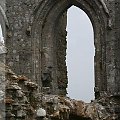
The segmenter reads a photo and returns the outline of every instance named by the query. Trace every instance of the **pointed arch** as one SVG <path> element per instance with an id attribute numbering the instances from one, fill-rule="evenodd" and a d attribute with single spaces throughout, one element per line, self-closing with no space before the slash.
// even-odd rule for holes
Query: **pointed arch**
<path id="1" fill-rule="evenodd" d="M 65 39 L 66 41 L 66 33 L 64 30 L 63 33 L 59 33 L 59 27 L 60 20 L 65 19 L 66 17 L 65 11 L 73 5 L 83 10 L 89 17 L 93 25 L 94 33 L 94 41 L 96 50 L 95 51 L 95 88 L 96 92 L 106 91 L 107 87 L 106 78 L 106 65 L 105 60 L 106 62 L 106 56 L 105 52 L 106 48 L 105 44 L 106 40 L 106 33 L 108 25 L 107 21 L 108 17 L 108 11 L 106 15 L 105 6 L 101 4 L 100 0 L 93 1 L 93 0 L 65 0 L 58 0 L 54 1 L 50 0 L 51 1 L 48 0 L 44 2 L 37 9 L 33 25 L 32 33 L 33 35 L 34 42 L 33 44 L 41 49 L 41 51 L 44 51 L 44 47 L 47 55 L 45 66 L 53 66 L 53 80 L 54 82 L 53 87 L 53 91 L 57 92 L 53 94 L 60 93 L 66 94 L 67 81 L 66 74 L 65 56 L 66 46 Z M 56 45 L 58 44 L 58 38 L 64 41 L 63 44 Z M 37 43 L 34 41 L 38 41 L 39 39 L 39 44 L 35 44 Z M 38 25 L 41 27 L 37 29 L 36 29 Z M 42 69 L 41 67 L 41 71 L 44 70 L 44 66 Z M 34 57 L 36 52 L 35 51 L 33 55 Z M 40 67 L 42 66 L 40 62 Z M 62 67 L 57 67 L 59 66 L 64 66 Z M 61 73 L 63 77 L 60 76 Z M 64 25 L 65 27 L 65 23 L 63 23 Z M 38 56 L 41 57 L 41 56 L 42 55 Z M 36 36 L 38 35 L 39 37 Z M 63 56 L 62 58 L 60 57 Z"/>
<path id="2" fill-rule="evenodd" d="M 76 99 L 80 100 L 79 99 L 89 102 L 94 99 L 94 87 L 95 83 L 94 74 L 94 56 L 95 52 L 94 41 L 94 36 L 93 27 L 89 18 L 84 11 L 74 6 L 72 6 L 68 9 L 67 14 L 67 27 L 66 29 L 68 34 L 67 35 L 67 45 L 66 60 L 68 75 L 67 73 L 68 79 L 68 85 L 67 89 L 68 95 L 70 98 Z"/>

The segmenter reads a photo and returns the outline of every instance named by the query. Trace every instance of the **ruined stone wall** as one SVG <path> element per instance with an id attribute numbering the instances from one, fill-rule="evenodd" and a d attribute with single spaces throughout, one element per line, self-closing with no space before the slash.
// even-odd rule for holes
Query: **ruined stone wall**
<path id="1" fill-rule="evenodd" d="M 89 17 L 93 25 L 95 40 L 94 38 L 95 46 L 95 93 L 96 99 L 106 98 L 106 96 L 110 96 L 109 97 L 108 101 L 104 100 L 101 102 L 103 106 L 109 107 L 109 113 L 120 115 L 120 80 L 119 73 L 120 75 L 119 65 L 120 67 L 119 42 L 119 18 L 120 4 L 119 0 L 73 0 L 40 0 L 11 0 L 6 0 L 6 13 L 7 19 L 5 19 L 6 27 L 6 37 L 5 42 L 7 49 L 6 60 L 6 64 L 17 74 L 21 74 L 26 76 L 38 84 L 38 91 L 44 93 L 66 95 L 66 89 L 68 81 L 67 78 L 67 73 L 65 60 L 66 50 L 66 13 L 67 9 L 74 5 L 85 11 Z"/>
<path id="2" fill-rule="evenodd" d="M 66 55 L 67 43 L 66 39 L 67 33 L 66 29 L 67 23 L 66 24 L 67 20 L 67 15 L 66 15 L 67 13 L 65 12 L 58 21 L 58 25 L 56 25 L 55 34 L 56 34 L 55 38 L 56 36 L 56 50 L 57 66 L 58 72 L 57 79 L 58 87 L 60 91 L 59 90 L 59 94 L 64 95 L 68 92 L 66 90 L 68 81 L 67 80 L 67 72 L 66 59 Z"/>
<path id="3" fill-rule="evenodd" d="M 63 81 L 67 81 L 66 78 L 66 66 L 64 69 L 65 62 L 65 53 L 63 57 L 63 59 L 59 58 L 58 61 L 58 65 L 57 65 L 56 61 L 55 61 L 53 66 L 53 63 L 48 62 L 49 56 L 47 52 L 49 52 L 50 51 L 46 44 L 49 44 L 49 46 L 53 46 L 53 43 L 49 42 L 50 43 L 46 43 L 46 40 L 44 40 L 40 37 L 46 37 L 42 33 L 46 32 L 48 30 L 42 30 L 44 29 L 45 19 L 46 13 L 42 10 L 47 8 L 47 4 L 46 1 L 39 1 L 35 0 L 31 1 L 32 0 L 26 1 L 12 1 L 12 2 L 8 0 L 6 3 L 7 10 L 6 14 L 9 22 L 9 27 L 7 30 L 7 34 L 6 45 L 8 49 L 6 59 L 6 64 L 11 67 L 11 68 L 15 73 L 20 74 L 26 75 L 27 77 L 31 78 L 39 84 L 40 90 L 41 90 L 42 83 L 42 79 L 44 79 L 46 72 L 51 66 L 53 70 L 52 75 L 54 77 L 50 78 L 53 79 L 51 85 L 52 93 L 57 93 L 58 89 L 57 85 L 58 81 L 60 82 L 60 80 L 57 81 L 58 76 L 60 78 L 58 79 L 63 79 Z M 60 72 L 58 71 L 56 74 L 57 68 L 59 64 L 63 66 L 62 70 L 60 66 L 59 68 L 61 72 L 62 71 L 63 75 L 65 70 L 65 72 L 64 79 Z M 39 14 L 43 17 L 38 19 L 37 13 L 38 9 L 40 11 Z M 35 20 L 39 20 L 39 23 L 34 25 Z M 64 62 L 59 63 L 60 59 Z M 66 19 L 62 19 L 61 21 L 66 21 Z M 54 52 L 51 56 L 54 56 L 54 58 L 55 59 Z M 33 30 L 37 28 L 37 32 Z M 53 50 L 57 52 L 57 48 Z M 60 27 L 63 29 L 62 26 L 62 22 Z M 63 38 L 64 40 L 65 38 L 66 34 Z M 66 88 L 66 84 L 65 87 L 64 92 Z M 64 26 L 64 30 L 65 32 L 65 28 Z M 62 37 L 62 33 L 60 33 L 61 35 Z M 66 26 L 66 25 L 67 24 L 63 25 Z M 57 44 L 57 42 L 54 43 Z M 65 91 L 64 94 L 66 93 Z"/>
<path id="4" fill-rule="evenodd" d="M 63 93 L 65 93 L 65 89 L 67 85 L 66 67 L 65 62 L 66 40 L 66 30 L 65 32 L 66 24 L 66 16 L 61 15 L 72 5 L 75 5 L 80 8 L 84 10 L 88 15 L 92 21 L 95 34 L 95 46 L 96 50 L 95 63 L 95 89 L 97 92 L 108 91 L 112 94 L 116 91 L 115 88 L 120 89 L 115 85 L 120 86 L 116 83 L 120 83 L 115 76 L 120 73 L 119 72 L 118 68 L 114 66 L 119 66 L 117 61 L 119 61 L 116 54 L 118 50 L 115 51 L 116 45 L 115 47 L 116 42 L 115 31 L 114 26 L 118 26 L 118 22 L 116 22 L 118 18 L 116 14 L 119 8 L 118 1 L 105 1 L 99 0 L 95 2 L 92 1 L 88 3 L 84 1 L 78 1 L 69 2 L 63 1 L 59 2 L 47 1 L 48 0 L 42 1 L 31 1 L 33 0 L 25 1 L 14 1 L 10 2 L 9 0 L 6 3 L 7 9 L 6 13 L 9 24 L 9 28 L 7 30 L 7 34 L 6 45 L 8 49 L 8 53 L 6 58 L 6 62 L 12 69 L 14 71 L 18 74 L 23 74 L 31 78 L 37 82 L 41 89 L 42 85 L 42 79 L 44 79 L 46 72 L 51 66 L 52 70 L 51 77 L 52 84 L 51 82 L 51 87 L 53 94 L 58 88 L 63 90 Z M 62 11 L 57 11 L 58 7 Z M 94 9 L 96 11 L 94 14 Z M 56 12 L 54 11 L 56 8 Z M 62 16 L 63 18 L 59 17 Z"/>
<path id="5" fill-rule="evenodd" d="M 115 5 L 115 23 L 113 28 L 115 35 L 114 33 L 115 41 L 115 56 L 116 56 L 115 60 L 116 72 L 116 76 L 115 74 L 116 78 L 115 82 L 116 84 L 116 88 L 115 86 L 116 90 L 116 92 L 119 96 L 120 94 L 120 86 L 117 86 L 117 84 L 120 85 L 120 77 L 119 79 L 120 71 L 120 57 L 119 53 L 120 49 L 120 38 L 119 40 L 120 36 L 120 33 L 119 35 L 120 31 L 120 26 L 119 28 L 120 22 L 119 23 L 120 19 L 120 15 L 119 17 L 120 11 L 120 6 L 119 8 L 120 2 L 120 1 L 116 0 Z"/>
<path id="6" fill-rule="evenodd" d="M 45 94 L 42 92 L 39 93 L 37 89 L 38 89 L 38 85 L 36 84 L 26 77 L 21 75 L 17 75 L 6 66 L 0 63 L 1 71 L 6 73 L 6 96 L 1 98 L 0 103 L 1 109 L 4 103 L 6 106 L 6 110 L 0 109 L 0 116 L 1 120 L 18 120 L 16 119 L 25 120 L 117 120 L 118 116 L 115 113 L 112 108 L 112 106 L 114 103 L 113 101 L 109 101 L 110 96 L 105 96 L 100 99 L 92 101 L 90 102 L 92 103 L 86 103 L 80 100 L 79 101 L 71 99 L 68 97 L 59 96 L 57 95 Z M 6 67 L 5 71 L 2 71 L 2 68 Z"/>
<path id="7" fill-rule="evenodd" d="M 6 58 L 6 62 L 12 69 L 14 71 L 18 74 L 23 74 L 29 77 L 36 79 L 38 78 L 35 78 L 33 68 L 34 68 L 33 64 L 34 62 L 38 62 L 39 65 L 39 62 L 35 57 L 33 58 L 34 49 L 37 49 L 36 47 L 34 48 L 34 40 L 32 39 L 31 32 L 31 28 L 33 21 L 34 14 L 34 10 L 39 3 L 39 1 L 35 0 L 29 0 L 25 1 L 23 0 L 19 1 L 15 0 L 9 1 L 11 0 L 7 0 L 6 3 L 7 10 L 6 13 L 9 23 L 9 27 L 7 30 L 7 34 L 6 45 L 8 49 L 8 53 Z M 36 57 L 39 57 L 39 55 L 38 53 Z M 39 70 L 38 72 L 40 72 Z"/>

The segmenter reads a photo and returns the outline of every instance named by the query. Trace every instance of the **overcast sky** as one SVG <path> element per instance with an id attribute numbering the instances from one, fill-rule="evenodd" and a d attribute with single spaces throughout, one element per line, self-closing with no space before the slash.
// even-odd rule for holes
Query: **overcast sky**
<path id="1" fill-rule="evenodd" d="M 67 61 L 69 85 L 68 86 L 68 96 L 70 96 L 72 98 L 79 99 L 83 100 L 87 102 L 90 102 L 90 100 L 94 99 L 94 59 L 94 41 L 93 28 L 90 20 L 86 14 L 85 12 L 84 12 L 80 9 L 74 6 L 73 5 L 70 9 L 69 7 L 68 13 L 67 32 L 68 30 L 67 40 L 68 44 L 67 49 Z"/>
<path id="2" fill-rule="evenodd" d="M 2 34 L 2 30 L 1 25 L 0 23 L 0 38 L 1 38 Z M 0 39 L 0 40 L 1 40 L 1 39 Z"/>
<path id="3" fill-rule="evenodd" d="M 78 8 L 73 6 L 68 11 L 68 22 L 67 29 L 68 33 L 67 40 L 68 44 L 67 49 L 67 61 L 66 59 L 68 70 L 68 78 L 69 82 L 68 87 L 68 96 L 75 99 L 82 100 L 87 101 L 85 102 L 90 102 L 90 100 L 94 99 L 94 66 L 94 41 L 93 30 L 92 25 L 88 17 L 83 11 Z M 1 27 L 0 25 L 0 36 L 2 36 Z"/>
<path id="4" fill-rule="evenodd" d="M 4 42 L 3 39 L 3 38 L 2 35 L 3 37 L 2 32 L 2 28 L 0 24 L 0 41 Z"/>

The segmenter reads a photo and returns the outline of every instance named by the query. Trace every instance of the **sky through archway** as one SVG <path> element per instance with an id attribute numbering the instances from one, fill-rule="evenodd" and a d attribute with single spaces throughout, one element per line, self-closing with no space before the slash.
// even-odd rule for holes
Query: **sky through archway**
<path id="1" fill-rule="evenodd" d="M 94 44 L 94 39 L 93 28 L 90 20 L 85 12 L 78 8 L 74 6 L 72 6 L 72 7 L 68 9 L 67 16 L 67 33 L 68 31 L 67 38 L 67 60 L 66 60 L 68 72 L 68 96 L 70 96 L 72 98 L 80 100 L 84 100 L 86 102 L 90 102 L 90 100 L 94 99 L 94 58 L 95 51 Z"/>

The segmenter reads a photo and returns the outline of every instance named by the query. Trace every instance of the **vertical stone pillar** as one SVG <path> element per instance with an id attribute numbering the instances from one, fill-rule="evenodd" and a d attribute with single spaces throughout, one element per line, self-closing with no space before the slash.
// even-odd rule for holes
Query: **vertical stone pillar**
<path id="1" fill-rule="evenodd" d="M 115 9 L 115 21 L 113 29 L 114 31 L 114 33 L 115 37 L 114 35 L 115 39 L 115 67 L 116 71 L 115 76 L 115 91 L 114 95 L 116 102 L 115 108 L 115 112 L 118 116 L 118 119 L 120 119 L 120 26 L 119 28 L 120 24 L 120 2 L 119 0 L 115 0 L 115 5 L 114 3 Z"/>
<path id="2" fill-rule="evenodd" d="M 107 89 L 108 93 L 109 93 L 114 96 L 114 95 L 118 95 L 119 97 L 120 93 L 120 76 L 119 78 L 120 74 L 120 54 L 119 56 L 120 50 L 120 44 L 119 40 L 120 34 L 119 36 L 120 32 L 120 21 L 119 23 L 120 18 L 119 14 L 120 8 L 120 1 L 118 0 L 109 0 L 107 4 L 108 5 L 109 13 L 109 20 L 111 21 L 109 21 L 111 25 L 111 29 L 108 29 L 107 34 L 108 32 L 107 36 L 106 47 L 106 60 L 107 76 Z"/>
<path id="3" fill-rule="evenodd" d="M 111 97 L 111 101 L 113 101 L 113 107 L 114 113 L 118 115 L 118 116 L 117 120 L 120 119 L 120 26 L 119 28 L 120 24 L 120 1 L 118 0 L 108 0 L 108 4 L 107 4 L 109 9 L 110 17 L 110 21 L 109 21 L 111 25 L 111 29 L 108 30 L 108 36 L 107 36 L 108 38 L 106 42 L 106 61 L 107 59 L 106 63 L 107 65 L 106 64 L 107 72 L 107 91 L 109 95 L 110 93 Z"/>

